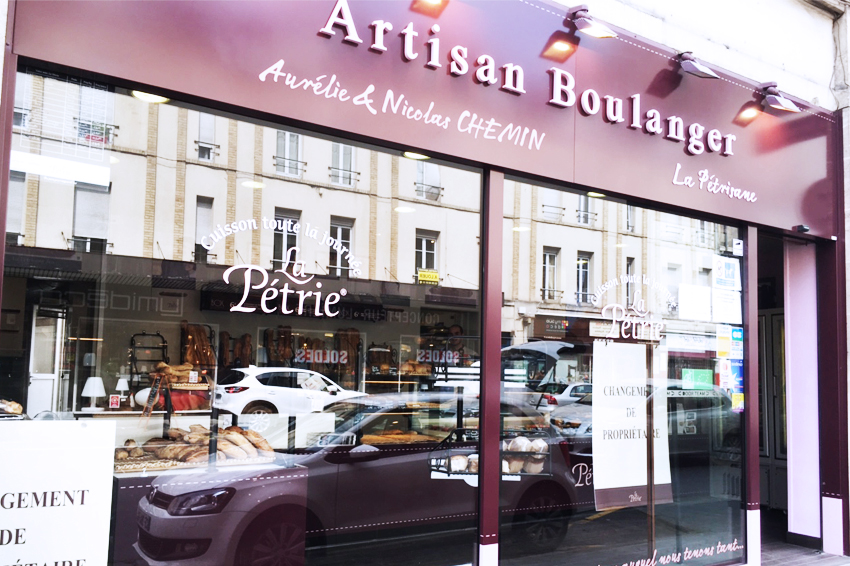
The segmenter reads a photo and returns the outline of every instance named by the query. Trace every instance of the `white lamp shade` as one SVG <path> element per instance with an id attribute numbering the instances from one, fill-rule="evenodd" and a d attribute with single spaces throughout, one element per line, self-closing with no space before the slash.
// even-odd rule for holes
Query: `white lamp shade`
<path id="1" fill-rule="evenodd" d="M 120 392 L 124 392 L 129 391 L 129 387 L 128 380 L 125 378 L 119 378 L 116 385 L 116 391 Z"/>
<path id="2" fill-rule="evenodd" d="M 89 377 L 86 381 L 82 394 L 83 397 L 103 397 L 107 395 L 105 389 L 102 377 Z"/>

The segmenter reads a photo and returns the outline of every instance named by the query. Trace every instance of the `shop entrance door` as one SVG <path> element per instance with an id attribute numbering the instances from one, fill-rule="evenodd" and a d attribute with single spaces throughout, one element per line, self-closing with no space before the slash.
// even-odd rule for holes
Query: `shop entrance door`
<path id="1" fill-rule="evenodd" d="M 57 411 L 59 402 L 59 378 L 61 347 L 64 337 L 64 324 L 65 318 L 55 311 L 43 312 L 35 305 L 33 316 L 30 356 L 28 394 L 26 412 L 31 418 L 44 411 Z"/>
<path id="2" fill-rule="evenodd" d="M 760 497 L 760 503 L 764 507 L 787 512 L 788 504 L 788 472 L 786 426 L 784 342 L 785 332 L 784 309 L 762 309 L 759 314 L 758 326 L 759 332 L 759 409 Z"/>

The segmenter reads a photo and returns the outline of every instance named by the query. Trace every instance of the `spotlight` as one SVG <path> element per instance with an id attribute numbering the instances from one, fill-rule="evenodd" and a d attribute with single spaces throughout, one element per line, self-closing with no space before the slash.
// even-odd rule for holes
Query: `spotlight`
<path id="1" fill-rule="evenodd" d="M 572 20 L 578 31 L 596 38 L 614 38 L 618 36 L 613 30 L 593 19 L 589 14 L 587 5 L 580 5 L 569 9 L 568 15 Z"/>
<path id="2" fill-rule="evenodd" d="M 405 151 L 402 155 L 406 158 L 416 160 L 427 160 L 431 158 L 426 155 L 414 152 L 409 151 Z"/>
<path id="3" fill-rule="evenodd" d="M 449 0 L 413 0 L 410 7 L 411 11 L 417 12 L 434 18 L 438 18 L 449 3 Z"/>
<path id="4" fill-rule="evenodd" d="M 762 113 L 763 109 L 761 105 L 753 101 L 748 101 L 741 107 L 733 121 L 737 125 L 744 127 L 748 125 L 758 117 Z"/>
<path id="5" fill-rule="evenodd" d="M 807 233 L 810 231 L 810 227 L 807 225 L 802 224 L 793 227 L 793 230 L 800 233 Z"/>
<path id="6" fill-rule="evenodd" d="M 773 82 L 760 84 L 759 87 L 764 95 L 766 104 L 775 109 L 794 113 L 798 113 L 802 111 L 790 100 L 781 95 L 777 87 L 777 83 Z"/>
<path id="7" fill-rule="evenodd" d="M 680 65 L 683 71 L 695 76 L 702 78 L 706 78 L 719 79 L 720 77 L 711 69 L 693 57 L 692 52 L 682 52 L 679 56 Z"/>
<path id="8" fill-rule="evenodd" d="M 571 36 L 561 31 L 556 31 L 549 38 L 541 54 L 541 57 L 560 63 L 564 63 L 571 56 L 575 53 L 577 46 L 578 40 L 575 36 Z"/>

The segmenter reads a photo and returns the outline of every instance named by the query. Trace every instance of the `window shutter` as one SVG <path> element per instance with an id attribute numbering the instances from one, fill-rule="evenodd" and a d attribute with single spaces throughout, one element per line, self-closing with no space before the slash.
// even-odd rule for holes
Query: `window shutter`
<path id="1" fill-rule="evenodd" d="M 215 115 L 204 113 L 200 113 L 200 120 L 199 141 L 208 144 L 214 144 L 215 138 Z"/>
<path id="2" fill-rule="evenodd" d="M 213 198 L 197 197 L 196 222 L 196 230 L 195 243 L 201 243 L 202 238 L 207 237 L 213 232 Z"/>
<path id="3" fill-rule="evenodd" d="M 75 189 L 74 220 L 74 237 L 106 239 L 108 234 L 109 208 L 109 187 L 82 183 L 77 183 Z"/>
<path id="4" fill-rule="evenodd" d="M 15 171 L 10 171 L 10 177 L 8 199 L 6 233 L 23 233 L 23 217 L 25 186 L 25 181 L 26 177 L 24 173 Z"/>

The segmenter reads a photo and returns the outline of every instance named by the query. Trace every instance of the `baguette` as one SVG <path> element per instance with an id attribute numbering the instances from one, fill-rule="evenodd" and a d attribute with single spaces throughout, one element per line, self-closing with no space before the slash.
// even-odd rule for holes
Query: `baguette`
<path id="1" fill-rule="evenodd" d="M 170 428 L 167 432 L 167 436 L 173 440 L 179 440 L 184 438 L 185 436 L 190 434 L 189 432 L 183 429 L 177 428 Z"/>
<path id="2" fill-rule="evenodd" d="M 196 433 L 191 433 L 183 437 L 184 442 L 187 442 L 191 444 L 204 444 L 208 443 L 210 437 L 209 433 Z"/>
<path id="3" fill-rule="evenodd" d="M 210 430 L 202 425 L 198 425 L 196 424 L 194 425 L 190 425 L 190 431 L 193 433 L 202 433 L 209 434 Z"/>
<path id="4" fill-rule="evenodd" d="M 217 448 L 225 453 L 228 458 L 239 460 L 245 459 L 249 456 L 246 452 L 234 444 L 223 438 L 219 438 L 217 442 Z"/>
<path id="5" fill-rule="evenodd" d="M 245 452 L 249 458 L 255 458 L 258 456 L 258 452 L 251 442 L 244 436 L 237 432 L 225 431 L 222 435 L 223 438 L 231 442 Z"/>
<path id="6" fill-rule="evenodd" d="M 274 456 L 274 450 L 264 438 L 258 433 L 252 430 L 247 430 L 242 433 L 257 449 L 261 456 Z"/>
<path id="7" fill-rule="evenodd" d="M 174 441 L 170 440 L 161 438 L 152 438 L 144 443 L 142 447 L 147 452 L 156 452 L 156 450 L 165 446 L 172 443 Z"/>

